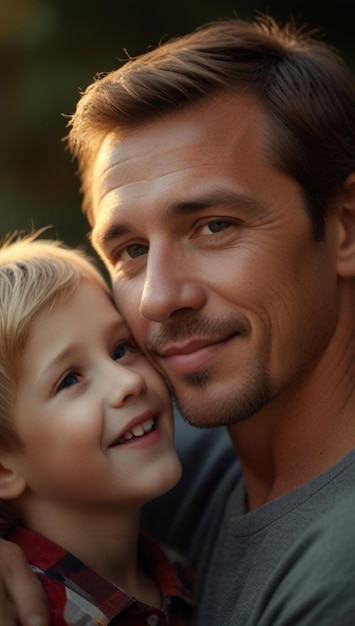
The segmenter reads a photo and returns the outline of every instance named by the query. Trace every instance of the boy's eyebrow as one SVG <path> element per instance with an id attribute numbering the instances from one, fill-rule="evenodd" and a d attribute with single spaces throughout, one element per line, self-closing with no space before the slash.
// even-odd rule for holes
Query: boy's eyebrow
<path id="1" fill-rule="evenodd" d="M 50 378 L 52 374 L 52 371 L 61 366 L 61 363 L 71 358 L 75 353 L 84 344 L 80 343 L 75 343 L 68 346 L 62 350 L 53 357 L 50 357 L 44 364 L 44 365 L 38 373 L 38 380 L 45 380 Z"/>
<path id="2" fill-rule="evenodd" d="M 196 199 L 171 203 L 162 216 L 162 222 L 166 222 L 173 218 L 192 214 L 199 211 L 217 206 L 234 207 L 238 209 L 257 211 L 263 209 L 262 204 L 254 198 L 234 191 L 217 188 L 210 192 Z M 94 228 L 91 237 L 99 248 L 104 249 L 113 241 L 124 235 L 131 233 L 132 230 L 128 222 L 123 219 L 122 222 L 112 224 L 106 229 L 96 232 Z"/>
<path id="3" fill-rule="evenodd" d="M 86 345 L 84 342 L 79 341 L 70 344 L 46 360 L 38 373 L 37 380 L 45 380 L 51 377 L 53 370 L 61 366 L 61 364 L 76 358 L 81 351 L 85 351 Z M 117 310 L 117 319 L 107 326 L 104 332 L 109 336 L 116 337 L 117 341 L 126 340 L 130 340 L 132 337 L 131 333 L 128 328 L 127 324 L 123 319 L 120 313 Z"/>

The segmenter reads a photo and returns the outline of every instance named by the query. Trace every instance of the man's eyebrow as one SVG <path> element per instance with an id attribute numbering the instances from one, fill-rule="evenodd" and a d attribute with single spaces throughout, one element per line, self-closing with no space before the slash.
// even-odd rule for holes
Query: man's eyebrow
<path id="1" fill-rule="evenodd" d="M 94 242 L 101 249 L 105 249 L 113 241 L 114 241 L 121 236 L 127 234 L 131 232 L 130 228 L 126 224 L 122 223 L 123 224 L 112 224 L 108 228 L 98 232 L 94 229 L 91 234 L 90 237 L 92 243 Z"/>
<path id="2" fill-rule="evenodd" d="M 166 214 L 166 218 L 177 217 L 190 214 L 202 210 L 212 208 L 215 206 L 222 207 L 233 207 L 246 210 L 261 208 L 261 204 L 256 199 L 241 193 L 229 190 L 221 189 L 218 188 L 200 197 L 193 200 L 177 202 L 169 205 Z"/>
<path id="3" fill-rule="evenodd" d="M 194 199 L 176 202 L 169 204 L 166 210 L 162 215 L 162 222 L 167 222 L 171 219 L 190 214 L 214 207 L 224 207 L 257 211 L 262 209 L 262 204 L 254 198 L 238 192 L 218 188 Z M 132 229 L 127 222 L 123 221 L 120 223 L 111 224 L 108 228 L 92 233 L 91 238 L 100 249 L 104 249 L 121 236 L 131 233 Z"/>

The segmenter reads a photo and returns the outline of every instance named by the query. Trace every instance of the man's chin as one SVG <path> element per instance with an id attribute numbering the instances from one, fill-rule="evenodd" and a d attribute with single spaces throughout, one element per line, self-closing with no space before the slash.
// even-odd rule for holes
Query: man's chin
<path id="1" fill-rule="evenodd" d="M 176 406 L 185 420 L 190 424 L 198 428 L 211 428 L 223 426 L 229 426 L 245 420 L 262 410 L 272 399 L 271 387 L 266 376 L 261 376 L 239 390 L 234 386 L 230 389 L 224 387 L 218 390 L 215 382 L 205 380 L 197 374 L 195 385 L 191 385 L 177 386 L 172 393 Z"/>

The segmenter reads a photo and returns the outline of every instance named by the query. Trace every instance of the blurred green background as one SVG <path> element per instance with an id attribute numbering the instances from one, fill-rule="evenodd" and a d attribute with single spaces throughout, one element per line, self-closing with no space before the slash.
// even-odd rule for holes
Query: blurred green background
<path id="1" fill-rule="evenodd" d="M 66 132 L 66 122 L 61 113 L 72 113 L 80 90 L 86 87 L 97 73 L 114 69 L 125 56 L 125 49 L 132 57 L 158 44 L 161 39 L 186 33 L 206 22 L 222 17 L 231 17 L 236 14 L 244 18 L 252 17 L 257 12 L 267 12 L 282 20 L 289 14 L 313 27 L 320 28 L 326 40 L 339 49 L 351 67 L 355 71 L 355 1 L 339 1 L 317 3 L 306 0 L 241 1 L 237 0 L 103 0 L 0 0 L 0 237 L 15 229 L 27 230 L 51 224 L 54 228 L 49 234 L 57 236 L 75 246 L 87 240 L 88 227 L 81 213 L 81 200 L 74 166 L 61 141 Z"/>

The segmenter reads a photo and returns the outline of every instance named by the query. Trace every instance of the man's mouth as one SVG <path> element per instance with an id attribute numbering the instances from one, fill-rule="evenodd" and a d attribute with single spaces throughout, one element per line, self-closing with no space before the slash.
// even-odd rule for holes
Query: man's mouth
<path id="1" fill-rule="evenodd" d="M 158 353 L 159 363 L 168 371 L 173 371 L 181 375 L 189 374 L 192 372 L 198 372 L 211 367 L 218 356 L 230 342 L 232 340 L 239 336 L 239 333 L 234 335 L 217 339 L 199 340 L 191 341 L 185 344 L 177 345 L 164 348 Z"/>
<path id="2" fill-rule="evenodd" d="M 125 444 L 133 439 L 143 437 L 153 431 L 156 427 L 154 418 L 150 418 L 145 421 L 141 423 L 136 425 L 131 429 L 126 431 L 116 440 L 108 447 L 110 448 L 119 445 Z"/>
<path id="3" fill-rule="evenodd" d="M 198 340 L 190 340 L 185 343 L 175 345 L 161 349 L 158 355 L 163 358 L 188 355 L 210 347 L 216 344 L 225 342 L 227 340 L 224 338 L 220 338 L 214 339 L 208 338 L 210 339 Z"/>

